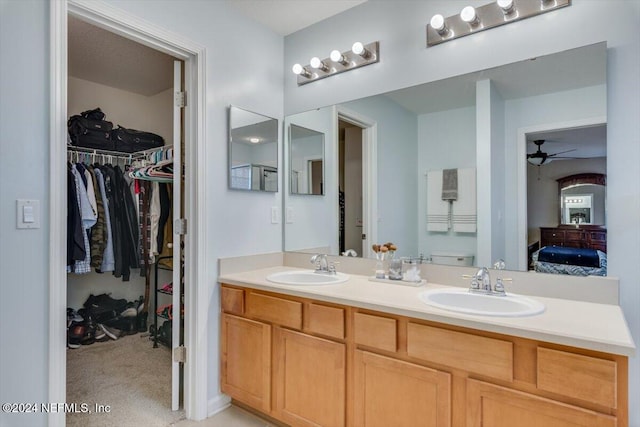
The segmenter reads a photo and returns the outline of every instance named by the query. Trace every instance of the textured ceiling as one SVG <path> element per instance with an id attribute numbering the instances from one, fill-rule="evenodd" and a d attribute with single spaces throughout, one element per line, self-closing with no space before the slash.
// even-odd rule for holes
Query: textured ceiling
<path id="1" fill-rule="evenodd" d="M 84 22 L 70 15 L 68 21 L 68 71 L 70 76 L 147 96 L 155 95 L 172 87 L 173 83 L 173 58 L 161 52 Z"/>

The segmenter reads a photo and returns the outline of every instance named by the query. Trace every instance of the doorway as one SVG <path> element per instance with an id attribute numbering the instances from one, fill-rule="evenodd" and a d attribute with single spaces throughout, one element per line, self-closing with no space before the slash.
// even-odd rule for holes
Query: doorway
<path id="1" fill-rule="evenodd" d="M 184 273 L 186 288 L 184 298 L 186 334 L 184 343 L 191 351 L 187 352 L 184 370 L 184 408 L 188 419 L 204 419 L 207 414 L 207 342 L 201 337 L 206 336 L 207 294 L 206 288 L 196 286 L 199 277 L 207 277 L 205 254 L 195 249 L 199 246 L 199 220 L 205 217 L 204 204 L 198 205 L 197 195 L 206 194 L 206 182 L 196 174 L 199 161 L 206 159 L 204 140 L 204 88 L 202 84 L 205 73 L 204 48 L 176 35 L 168 33 L 133 16 L 122 14 L 121 10 L 102 3 L 83 3 L 70 0 L 51 3 L 51 135 L 52 147 L 50 151 L 50 227 L 51 257 L 49 286 L 50 290 L 49 393 L 51 401 L 64 403 L 66 395 L 67 360 L 65 347 L 67 318 L 65 314 L 67 305 L 66 272 L 66 202 L 67 82 L 67 38 L 68 32 L 67 17 L 71 15 L 182 60 L 185 66 L 184 81 L 186 92 L 190 94 L 189 102 L 184 109 L 185 129 L 184 142 L 187 155 L 184 159 L 185 170 L 184 215 L 189 225 L 188 233 L 183 237 L 185 258 Z M 48 425 L 65 426 L 65 413 L 51 413 Z M 173 151 L 181 150 L 181 144 L 176 144 Z M 179 353 L 172 358 L 178 360 Z M 179 158 L 181 153 L 173 154 Z"/>
<path id="2" fill-rule="evenodd" d="M 606 117 L 595 117 L 573 121 L 547 124 L 518 129 L 518 193 L 521 195 L 518 200 L 518 270 L 525 271 L 531 267 L 531 258 L 534 252 L 549 242 L 542 235 L 544 230 L 553 233 L 552 229 L 563 226 L 561 218 L 562 211 L 559 187 L 559 180 L 569 175 L 591 173 L 606 174 Z M 605 198 L 603 189 L 601 200 L 602 223 L 597 227 L 604 227 Z M 562 246 L 574 244 L 562 242 Z"/>
<path id="3" fill-rule="evenodd" d="M 363 148 L 362 127 L 339 119 L 338 123 L 339 135 L 339 199 L 340 211 L 339 226 L 340 234 L 339 241 L 340 253 L 353 254 L 354 250 L 358 257 L 363 256 L 363 210 Z"/>
<path id="4" fill-rule="evenodd" d="M 338 242 L 339 253 L 343 255 L 355 256 L 368 258 L 374 256 L 370 245 L 376 241 L 378 216 L 377 211 L 377 123 L 372 119 L 352 110 L 339 106 L 337 110 L 336 123 L 338 145 L 335 160 L 337 165 L 335 178 L 339 188 L 339 201 L 336 215 L 339 227 Z"/>

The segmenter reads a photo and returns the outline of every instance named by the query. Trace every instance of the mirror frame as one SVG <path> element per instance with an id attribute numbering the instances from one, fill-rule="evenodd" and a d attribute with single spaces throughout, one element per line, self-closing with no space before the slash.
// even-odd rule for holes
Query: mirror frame
<path id="1" fill-rule="evenodd" d="M 325 196 L 325 190 L 324 186 L 325 180 L 326 166 L 326 137 L 324 133 L 290 122 L 287 134 L 288 140 L 287 148 L 288 152 L 288 163 L 287 172 L 289 181 L 289 194 L 293 196 Z M 322 165 L 322 192 L 317 194 L 313 193 L 307 193 L 293 192 L 293 164 L 292 148 L 293 144 L 292 135 L 292 125 L 302 129 L 315 132 L 321 136 L 322 140 L 322 151 L 321 155 Z"/>
<path id="2" fill-rule="evenodd" d="M 266 119 L 275 121 L 275 136 L 274 140 L 275 146 L 275 167 L 262 164 L 249 164 L 249 166 L 258 166 L 262 169 L 268 168 L 270 169 L 274 169 L 277 175 L 281 165 L 279 155 L 279 138 L 280 122 L 278 119 L 230 104 L 228 108 L 228 118 L 227 124 L 228 126 L 227 139 L 228 161 L 227 168 L 228 190 L 238 191 L 277 193 L 280 188 L 279 178 L 277 176 L 275 181 L 276 185 L 276 190 L 266 190 L 262 188 L 258 189 L 232 187 L 233 151 L 232 129 L 233 110 L 235 109 L 266 118 Z"/>

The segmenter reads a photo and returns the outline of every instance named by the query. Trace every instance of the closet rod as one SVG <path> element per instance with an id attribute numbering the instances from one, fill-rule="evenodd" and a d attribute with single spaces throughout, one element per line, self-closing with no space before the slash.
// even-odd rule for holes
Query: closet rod
<path id="1" fill-rule="evenodd" d="M 67 146 L 67 150 L 70 151 L 89 154 L 98 155 L 106 155 L 114 157 L 123 158 L 133 160 L 143 158 L 147 155 L 152 153 L 165 151 L 165 150 L 173 148 L 173 144 L 160 147 L 131 153 L 126 153 L 115 151 L 96 149 L 74 146 Z"/>

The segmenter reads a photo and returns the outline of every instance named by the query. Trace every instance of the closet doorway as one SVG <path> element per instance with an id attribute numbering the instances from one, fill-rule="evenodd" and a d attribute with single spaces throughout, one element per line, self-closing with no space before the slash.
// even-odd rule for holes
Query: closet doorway
<path id="1" fill-rule="evenodd" d="M 184 217 L 182 164 L 183 142 L 183 113 L 173 94 L 183 92 L 183 61 L 96 26 L 70 15 L 68 19 L 68 81 L 67 112 L 70 117 L 99 108 L 104 118 L 97 122 L 113 128 L 110 139 L 97 141 L 72 133 L 73 145 L 68 148 L 68 159 L 72 168 L 104 179 L 104 188 L 95 185 L 95 198 L 99 201 L 94 225 L 86 230 L 90 268 L 71 268 L 67 282 L 67 308 L 76 319 L 71 321 L 68 336 L 67 401 L 76 402 L 82 397 L 75 392 L 81 388 L 91 401 L 108 402 L 124 413 L 127 402 L 136 402 L 131 410 L 149 406 L 157 414 L 164 408 L 179 409 L 181 392 L 181 365 L 171 356 L 183 343 L 182 289 L 184 258 L 182 236 L 174 227 Z M 91 376 L 74 375 L 76 366 L 88 368 L 93 364 L 103 366 Z M 90 418 L 80 420 L 81 415 L 69 414 L 70 425 L 86 425 Z M 131 130 L 146 132 L 155 139 L 153 149 L 143 142 L 145 137 Z M 100 384 L 119 381 L 118 392 L 109 396 L 111 389 Z M 123 394 L 137 395 L 139 400 L 120 400 Z M 80 182 L 91 196 L 91 178 L 88 183 Z M 131 368 L 126 376 L 120 376 L 125 366 Z M 98 233 L 99 228 L 110 228 L 108 233 Z M 113 256 L 114 263 L 107 260 L 107 253 Z M 145 386 L 139 383 L 148 375 Z M 74 247 L 73 238 L 67 244 Z"/>
<path id="2" fill-rule="evenodd" d="M 204 131 L 204 48 L 181 37 L 164 31 L 102 2 L 87 3 L 68 0 L 63 2 L 53 2 L 51 9 L 51 136 L 50 231 L 51 253 L 50 276 L 50 332 L 49 395 L 52 402 L 66 402 L 67 351 L 65 347 L 67 318 L 66 232 L 67 202 L 66 198 L 67 178 L 67 117 L 77 112 L 68 110 L 67 82 L 70 77 L 67 65 L 69 53 L 67 46 L 68 19 L 77 18 L 84 22 L 123 36 L 183 61 L 184 66 L 172 68 L 171 72 L 184 69 L 184 78 L 178 78 L 190 96 L 190 103 L 170 115 L 169 122 L 183 120 L 184 127 L 176 126 L 177 134 L 168 139 L 179 142 L 173 146 L 173 157 L 184 177 L 185 190 L 182 194 L 172 191 L 176 212 L 182 212 L 185 221 L 175 224 L 176 228 L 185 229 L 189 223 L 187 235 L 173 234 L 173 253 L 170 257 L 178 267 L 174 289 L 180 286 L 183 276 L 185 287 L 183 295 L 185 327 L 184 343 L 191 351 L 168 352 L 169 374 L 173 377 L 173 384 L 179 384 L 178 360 L 184 363 L 184 393 L 179 393 L 174 385 L 171 400 L 164 405 L 170 409 L 178 409 L 178 397 L 184 396 L 184 408 L 188 419 L 204 419 L 207 414 L 207 365 L 206 340 L 207 296 L 206 288 L 196 286 L 199 277 L 207 277 L 203 251 L 196 251 L 200 244 L 199 231 L 199 219 L 204 217 L 204 207 L 196 202 L 206 191 L 206 183 L 196 172 L 200 160 L 205 162 Z M 59 426 L 65 425 L 65 413 L 51 413 L 48 425 Z M 178 314 L 172 317 L 180 322 L 181 312 L 180 292 L 176 291 L 174 299 Z M 151 129 L 141 126 L 129 124 L 133 128 L 146 131 Z M 180 333 L 180 326 L 172 328 L 172 336 Z M 99 364 L 88 374 L 93 375 L 102 368 Z M 145 302 L 147 306 L 153 299 L 153 291 Z M 129 287 L 131 283 L 118 282 L 121 287 Z M 91 159 L 102 160 L 96 153 Z M 112 119 L 111 114 L 107 110 L 107 120 Z M 175 95 L 171 89 L 171 103 Z M 173 343 L 181 343 L 178 337 Z M 111 386 L 121 387 L 117 382 Z M 138 407 L 131 411 L 142 410 Z"/>

